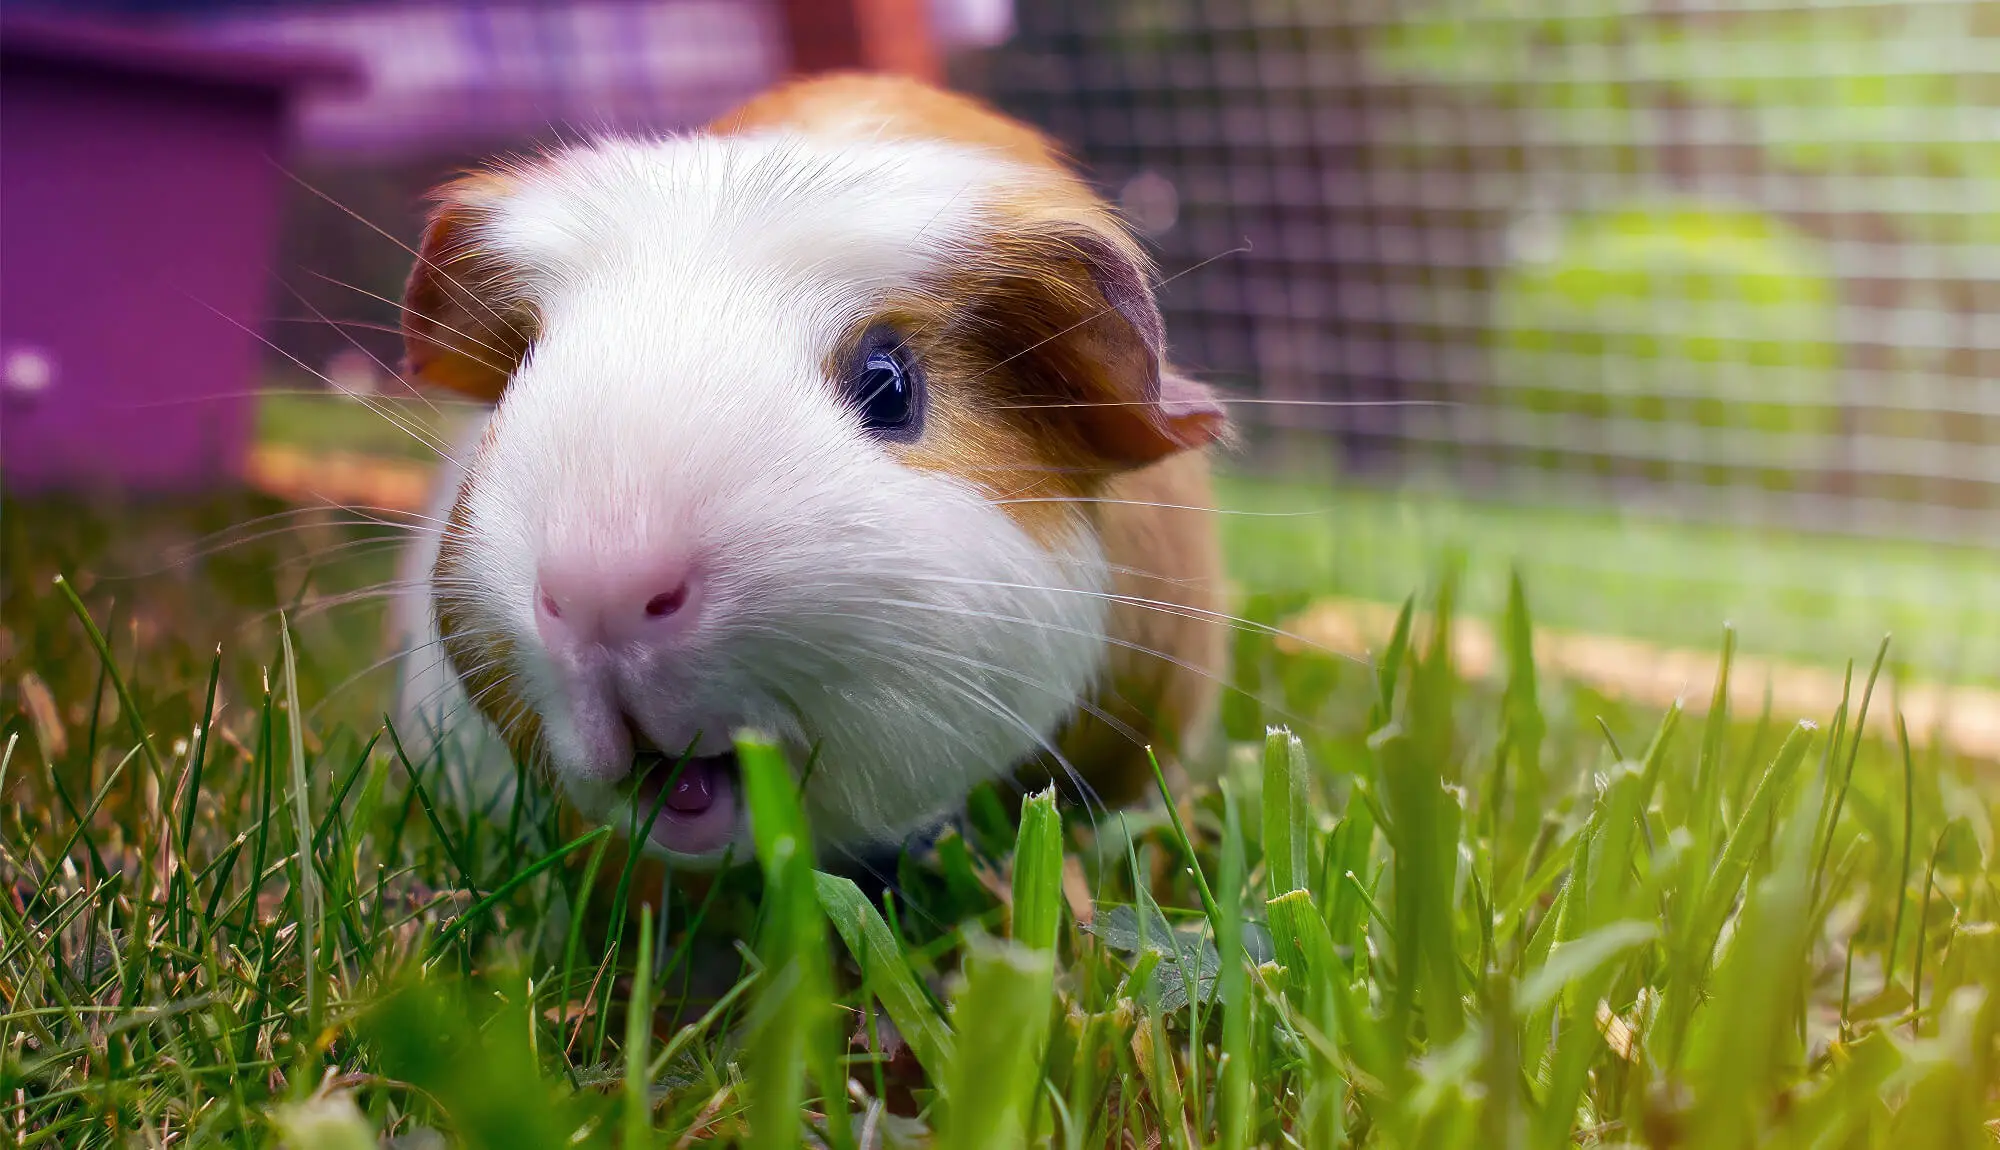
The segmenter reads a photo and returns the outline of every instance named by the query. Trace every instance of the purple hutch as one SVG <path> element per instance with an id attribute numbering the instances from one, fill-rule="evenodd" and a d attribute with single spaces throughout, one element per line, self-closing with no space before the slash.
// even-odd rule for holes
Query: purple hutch
<path id="1" fill-rule="evenodd" d="M 322 54 L 216 47 L 124 29 L 11 15 L 0 18 L 0 468 L 10 489 L 113 486 L 147 490 L 188 490 L 231 483 L 241 475 L 253 431 L 257 373 L 284 174 L 280 167 L 292 99 L 303 89 L 356 82 L 345 62 Z"/>

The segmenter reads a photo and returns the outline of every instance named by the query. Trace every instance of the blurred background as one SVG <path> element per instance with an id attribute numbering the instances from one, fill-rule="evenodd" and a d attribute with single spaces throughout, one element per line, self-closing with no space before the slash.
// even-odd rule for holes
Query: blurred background
<path id="1" fill-rule="evenodd" d="M 787 74 L 853 66 L 911 72 L 978 94 L 1055 135 L 1157 252 L 1174 358 L 1234 394 L 1244 438 L 1221 489 L 1237 581 L 1342 642 L 1341 620 L 1399 601 L 1455 556 L 1471 614 L 1493 618 L 1518 567 L 1540 623 L 1568 635 L 1649 644 L 1619 648 L 1629 678 L 1659 671 L 1670 648 L 1713 648 L 1728 622 L 1746 651 L 1803 673 L 1870 657 L 1885 630 L 1908 681 L 1942 684 L 1975 743 L 2000 751 L 2000 260 L 2000 3 L 1993 0 L 854 0 L 7 0 L 0 36 L 0 382 L 13 582 L 47 574 L 20 554 L 107 502 L 150 530 L 169 503 L 247 489 L 264 501 L 195 520 L 207 532 L 295 503 L 417 508 L 429 451 L 399 425 L 452 420 L 395 380 L 397 299 L 428 186 L 478 157 L 609 132 L 685 130 Z M 104 527 L 88 545 L 179 555 L 147 531 Z"/>

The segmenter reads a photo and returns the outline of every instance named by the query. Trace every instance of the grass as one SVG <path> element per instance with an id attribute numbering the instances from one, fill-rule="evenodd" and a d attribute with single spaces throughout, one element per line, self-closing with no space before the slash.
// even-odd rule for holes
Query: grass
<path id="1" fill-rule="evenodd" d="M 1527 617 L 1575 609 L 1531 579 L 1487 607 L 1515 639 L 1504 684 L 1462 682 L 1434 635 L 1405 628 L 1370 666 L 1276 650 L 1254 626 L 1238 636 L 1214 777 L 1161 806 L 1093 819 L 994 787 L 878 901 L 815 866 L 784 762 L 746 746 L 746 789 L 758 830 L 753 866 L 656 896 L 619 835 L 576 833 L 530 788 L 513 808 L 465 811 L 437 762 L 411 762 L 379 721 L 380 686 L 353 673 L 382 655 L 374 606 L 321 610 L 386 572 L 381 532 L 306 515 L 272 522 L 287 528 L 130 581 L 100 575 L 175 554 L 164 536 L 206 531 L 268 509 L 254 503 L 96 518 L 78 509 L 8 504 L 0 604 L 0 869 L 0 1131 L 17 1146 L 262 1145 L 575 1145 L 1324 1146 L 1990 1146 L 2000 1111 L 2000 898 L 1992 766 L 1898 747 L 1893 696 L 1859 666 L 1848 707 L 1815 717 L 1638 712 L 1536 674 Z M 1309 587 L 1249 595 L 1245 615 L 1275 623 Z M 1718 637 L 1708 617 L 1679 627 L 1670 612 L 1653 623 L 1684 644 Z M 1457 584 L 1437 579 L 1413 614 L 1453 610 Z"/>
<path id="2" fill-rule="evenodd" d="M 265 391 L 259 398 L 256 437 L 260 443 L 313 452 L 347 452 L 422 463 L 434 462 L 438 455 L 424 440 L 448 447 L 455 443 L 469 422 L 471 406 L 462 402 L 392 393 L 370 398 L 366 403 L 312 386 L 312 380 L 285 380 L 293 386 Z"/>
<path id="3" fill-rule="evenodd" d="M 1306 482 L 1237 474 L 1221 480 L 1219 496 L 1235 514 L 1223 520 L 1234 577 L 1262 591 L 1294 590 L 1397 602 L 1454 553 L 1465 563 L 1464 610 L 1497 621 L 1504 612 L 1510 570 L 1521 570 L 1537 592 L 1537 623 L 1558 628 L 1628 636 L 1670 645 L 1699 645 L 1731 623 L 1745 651 L 1837 668 L 1858 651 L 1869 652 L 1885 630 L 1896 634 L 1895 659 L 1926 678 L 2000 686 L 2000 548 L 1833 536 L 1775 528 L 1751 530 L 1622 511 L 1483 499 L 1418 490 L 1389 491 L 1337 480 Z"/>

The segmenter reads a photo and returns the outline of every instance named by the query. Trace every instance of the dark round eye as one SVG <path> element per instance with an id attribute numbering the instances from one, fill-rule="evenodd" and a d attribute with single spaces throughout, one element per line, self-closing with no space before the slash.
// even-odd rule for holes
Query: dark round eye
<path id="1" fill-rule="evenodd" d="M 880 438 L 904 440 L 915 438 L 921 428 L 922 382 L 920 373 L 901 336 L 884 328 L 869 332 L 862 342 L 845 383 L 847 397 L 867 430 Z"/>

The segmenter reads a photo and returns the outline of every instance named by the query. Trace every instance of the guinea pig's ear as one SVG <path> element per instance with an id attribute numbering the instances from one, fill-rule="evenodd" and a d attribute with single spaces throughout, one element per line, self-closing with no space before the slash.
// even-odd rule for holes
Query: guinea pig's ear
<path id="1" fill-rule="evenodd" d="M 1178 452 L 1211 444 L 1228 433 L 1225 409 L 1204 385 L 1164 370 L 1164 326 L 1148 280 L 1148 265 L 1136 245 L 1108 221 L 1103 227 L 1071 224 L 1045 239 L 1040 255 L 1043 300 L 1066 297 L 1069 306 L 1056 308 L 1057 332 L 1045 338 L 1046 350 L 1057 360 L 1055 376 L 1063 382 L 1078 426 L 1092 449 L 1113 465 L 1142 466 Z"/>
<path id="2" fill-rule="evenodd" d="M 1145 464 L 1176 452 L 1207 445 L 1224 435 L 1228 427 L 1224 410 L 1204 385 L 1163 370 L 1164 326 L 1141 259 L 1122 235 L 1113 240 L 1090 231 L 1075 239 L 1094 284 L 1110 308 L 1091 318 L 1079 332 L 1106 369 L 1094 382 L 1106 406 L 1082 408 L 1093 441 L 1115 459 L 1134 464 Z"/>
<path id="3" fill-rule="evenodd" d="M 402 308 L 406 374 L 415 379 L 491 402 L 497 399 L 528 349 L 536 328 L 536 316 L 521 294 L 518 274 L 479 241 L 478 226 L 514 185 L 509 176 L 479 172 L 453 180 L 432 193 L 433 207 L 406 287 Z"/>

